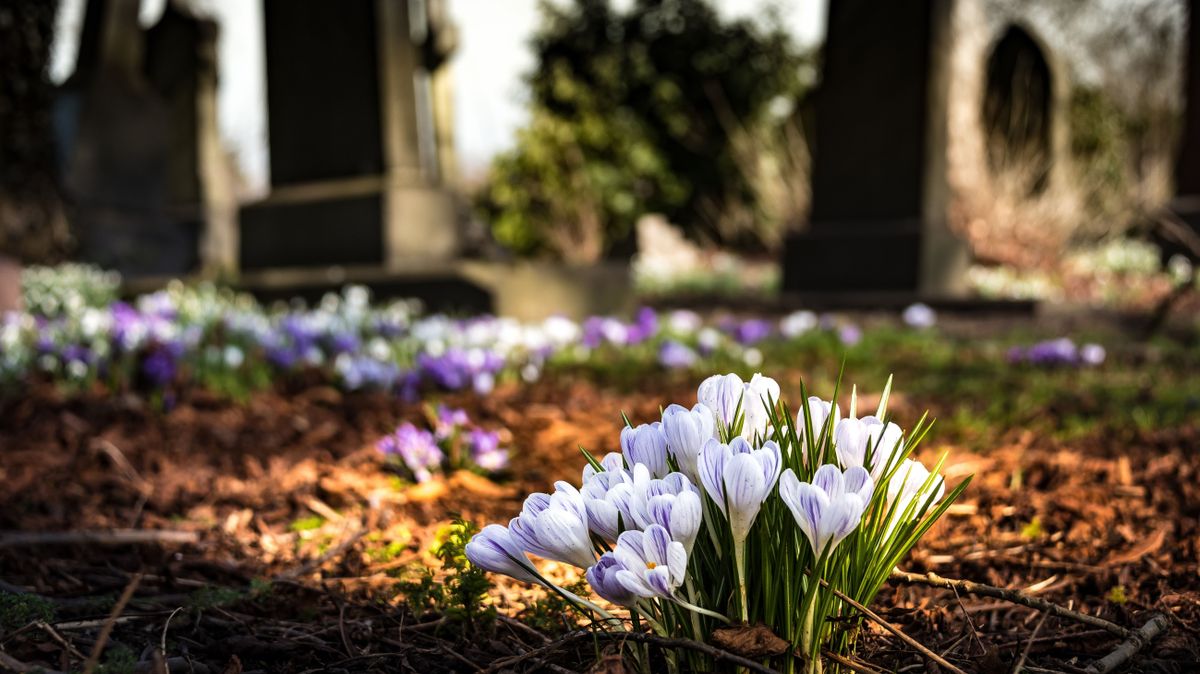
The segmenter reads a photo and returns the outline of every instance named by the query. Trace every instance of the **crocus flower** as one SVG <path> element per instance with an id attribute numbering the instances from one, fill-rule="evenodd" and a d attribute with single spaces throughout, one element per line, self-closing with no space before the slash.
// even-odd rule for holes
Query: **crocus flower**
<path id="1" fill-rule="evenodd" d="M 936 312 L 928 306 L 922 303 L 914 303 L 906 308 L 902 314 L 902 319 L 905 324 L 910 327 L 919 329 L 923 329 L 931 327 L 935 325 L 937 321 Z"/>
<path id="2" fill-rule="evenodd" d="M 536 555 L 586 568 L 596 562 L 589 533 L 587 512 L 583 498 L 579 491 L 568 483 L 560 481 L 555 483 L 555 494 L 533 493 L 525 501 L 521 514 L 510 521 L 509 528 L 515 539 L 526 551 Z"/>
<path id="3" fill-rule="evenodd" d="M 880 480 L 891 462 L 892 455 L 903 448 L 903 431 L 894 423 L 885 423 L 873 416 L 867 416 L 860 419 L 850 418 L 839 420 L 835 428 L 834 439 L 835 451 L 840 464 L 845 468 L 860 466 L 867 468 L 873 479 Z"/>
<path id="4" fill-rule="evenodd" d="M 659 364 L 668 369 L 680 369 L 692 367 L 699 358 L 698 354 L 687 345 L 671 339 L 663 340 L 659 349 L 658 356 Z"/>
<path id="5" fill-rule="evenodd" d="M 637 464 L 633 470 L 632 495 L 630 510 L 637 527 L 644 530 L 653 525 L 659 525 L 667 530 L 672 539 L 683 544 L 686 552 L 691 553 L 702 521 L 702 506 L 698 490 L 683 473 L 674 472 L 661 479 L 652 479 L 645 465 Z"/>
<path id="6" fill-rule="evenodd" d="M 513 538 L 508 528 L 492 523 L 471 538 L 464 548 L 465 555 L 472 564 L 488 571 L 504 574 L 523 581 L 540 584 L 542 581 L 537 577 L 532 562 Z"/>
<path id="7" fill-rule="evenodd" d="M 436 410 L 435 436 L 440 440 L 446 439 L 454 435 L 459 429 L 470 425 L 470 420 L 465 410 L 452 408 L 440 403 Z"/>
<path id="8" fill-rule="evenodd" d="M 740 405 L 744 418 L 741 435 L 749 441 L 765 433 L 769 422 L 767 405 L 779 399 L 781 389 L 775 380 L 757 373 L 748 382 L 744 382 L 734 373 L 723 375 L 713 375 L 700 384 L 697 395 L 700 402 L 713 411 L 716 417 L 725 427 L 729 427 L 735 420 L 735 415 Z"/>
<path id="9" fill-rule="evenodd" d="M 613 604 L 630 607 L 634 606 L 640 597 L 620 583 L 617 578 L 618 573 L 626 570 L 611 552 L 606 552 L 597 563 L 586 570 L 586 577 L 591 588 L 599 596 Z"/>
<path id="10" fill-rule="evenodd" d="M 589 582 L 598 581 L 601 587 L 593 586 L 599 594 L 609 600 L 622 599 L 630 606 L 629 597 L 674 599 L 674 593 L 684 581 L 687 563 L 687 554 L 682 544 L 672 540 L 666 529 L 658 525 L 652 525 L 644 531 L 627 531 L 621 534 L 613 551 L 605 553 L 601 558 L 610 557 L 600 571 L 589 575 Z"/>
<path id="11" fill-rule="evenodd" d="M 847 324 L 838 329 L 838 336 L 840 341 L 846 346 L 853 346 L 859 343 L 862 338 L 862 329 L 853 324 Z"/>
<path id="12" fill-rule="evenodd" d="M 661 426 L 668 450 L 681 471 L 695 483 L 699 483 L 698 461 L 701 450 L 706 442 L 714 437 L 715 425 L 713 412 L 701 402 L 690 410 L 678 404 L 672 404 L 663 412 Z"/>
<path id="13" fill-rule="evenodd" d="M 774 441 L 768 441 L 759 449 L 753 449 L 745 439 L 738 437 L 727 445 L 711 438 L 703 447 L 699 461 L 699 470 L 702 484 L 709 495 L 729 521 L 735 543 L 744 541 L 754 523 L 763 503 L 774 488 L 781 468 L 781 456 L 779 447 Z"/>
<path id="14" fill-rule="evenodd" d="M 641 464 L 645 465 L 654 477 L 664 477 L 669 471 L 667 459 L 667 445 L 659 421 L 648 424 L 642 424 L 635 428 L 627 426 L 621 430 L 620 439 L 622 451 L 630 465 Z"/>
<path id="15" fill-rule="evenodd" d="M 801 310 L 792 313 L 786 316 L 780 321 L 779 330 L 781 335 L 787 339 L 793 339 L 817 327 L 818 323 L 817 317 L 813 312 L 805 310 Z"/>
<path id="16" fill-rule="evenodd" d="M 1106 350 L 1100 344 L 1088 343 L 1079 348 L 1079 358 L 1085 365 L 1096 366 L 1103 364 L 1106 359 Z"/>
<path id="17" fill-rule="evenodd" d="M 629 473 L 622 470 L 593 472 L 590 477 L 586 477 L 581 492 L 585 505 L 588 526 L 593 533 L 610 542 L 615 542 L 620 533 L 627 529 L 636 526 L 632 508 L 633 495 L 632 478 Z"/>
<path id="18" fill-rule="evenodd" d="M 398 456 L 418 482 L 425 482 L 432 478 L 432 470 L 440 468 L 444 456 L 430 432 L 418 428 L 409 422 L 399 427 L 393 435 L 383 438 L 377 445 L 379 450 L 385 454 Z"/>
<path id="19" fill-rule="evenodd" d="M 495 472 L 502 470 L 508 465 L 508 451 L 499 447 L 500 438 L 498 433 L 479 428 L 473 428 L 468 434 L 468 442 L 474 463 L 485 470 Z"/>
<path id="20" fill-rule="evenodd" d="M 920 462 L 913 459 L 906 459 L 897 469 L 889 482 L 887 490 L 887 506 L 893 513 L 887 527 L 888 535 L 897 526 L 903 523 L 906 518 L 915 518 L 921 514 L 920 509 L 927 506 L 931 507 L 940 501 L 945 492 L 945 481 L 940 475 L 935 477 L 931 484 L 931 489 L 922 494 L 922 490 L 930 476 L 930 471 Z M 905 514 L 914 500 L 918 501 L 912 512 Z"/>
<path id="21" fill-rule="evenodd" d="M 832 422 L 827 433 L 832 434 L 836 429 L 840 419 L 840 407 L 832 402 L 823 400 L 816 396 L 810 396 L 806 402 L 809 419 L 806 423 L 803 410 L 797 413 L 796 426 L 798 435 L 805 460 L 808 460 L 808 442 L 806 424 L 810 422 L 815 442 L 820 442 L 823 433 L 826 433 L 826 425 L 832 415 Z"/>
<path id="22" fill-rule="evenodd" d="M 829 553 L 857 527 L 873 492 L 874 484 L 865 469 L 856 466 L 843 472 L 836 466 L 828 463 L 817 470 L 811 483 L 801 482 L 790 468 L 780 476 L 780 496 L 791 512 L 797 524 L 805 535 L 817 557 Z"/>

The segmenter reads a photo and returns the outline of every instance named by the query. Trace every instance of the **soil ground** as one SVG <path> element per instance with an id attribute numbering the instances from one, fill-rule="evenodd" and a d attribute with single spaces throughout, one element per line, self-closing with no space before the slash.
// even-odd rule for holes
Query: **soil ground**
<path id="1" fill-rule="evenodd" d="M 400 591 L 402 571 L 432 563 L 429 546 L 454 515 L 481 524 L 508 521 L 528 492 L 548 489 L 554 479 L 579 480 L 580 445 L 600 454 L 616 449 L 621 409 L 635 422 L 651 419 L 666 402 L 693 402 L 695 382 L 674 375 L 650 378 L 633 391 L 605 385 L 587 376 L 550 373 L 534 386 L 504 385 L 489 397 L 450 395 L 444 401 L 467 409 L 477 423 L 511 431 L 512 465 L 508 474 L 494 481 L 462 473 L 423 486 L 403 488 L 372 444 L 401 421 L 421 419 L 424 409 L 381 394 L 347 395 L 321 385 L 298 385 L 256 394 L 240 405 L 195 392 L 164 413 L 138 399 L 95 394 L 67 399 L 44 387 L 0 405 L 0 520 L 0 580 L 10 606 L 0 622 L 0 667 L 78 671 L 99 640 L 107 643 L 100 671 L 177 672 L 336 671 L 621 671 L 617 659 L 600 659 L 590 641 L 553 647 L 554 625 L 526 626 L 538 594 L 499 579 L 491 595 L 502 617 L 482 625 L 409 610 Z M 1062 442 L 1016 428 L 997 432 L 986 452 L 929 440 L 919 454 L 927 462 L 950 450 L 945 472 L 951 485 L 973 472 L 975 481 L 950 513 L 913 552 L 903 568 L 1012 588 L 1136 629 L 1157 611 L 1170 617 L 1169 629 L 1133 660 L 1128 672 L 1200 672 L 1200 420 L 1184 427 Z M 1117 646 L 1120 639 L 1089 626 L 1009 603 L 920 586 L 889 584 L 873 606 L 890 622 L 969 672 L 1008 672 L 1024 650 L 1027 671 L 1079 671 Z M 884 671 L 937 671 L 937 666 L 875 626 L 867 625 L 857 658 Z M 54 544 L 38 538 L 53 532 L 107 532 L 122 529 L 182 532 L 174 540 L 120 545 L 106 539 Z M 904 426 L 945 401 L 897 398 L 891 409 Z M 569 581 L 574 573 L 547 563 L 547 574 Z M 117 620 L 107 619 L 124 594 L 131 593 Z"/>

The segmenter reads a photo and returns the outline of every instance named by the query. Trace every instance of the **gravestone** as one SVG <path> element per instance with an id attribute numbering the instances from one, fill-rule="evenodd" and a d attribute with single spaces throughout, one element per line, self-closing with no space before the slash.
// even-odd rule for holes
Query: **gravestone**
<path id="1" fill-rule="evenodd" d="M 263 201 L 245 206 L 241 212 L 240 264 L 243 270 L 341 265 L 404 268 L 406 264 L 451 259 L 457 252 L 456 214 L 450 196 L 443 188 L 432 79 L 449 53 L 440 35 L 450 30 L 443 13 L 433 12 L 423 0 L 382 0 L 347 2 L 331 0 L 264 0 L 264 15 L 271 192 Z"/>
<path id="2" fill-rule="evenodd" d="M 1177 158 L 1175 177 L 1175 196 L 1170 207 L 1196 234 L 1200 236 L 1200 0 L 1190 0 L 1188 4 L 1189 11 L 1185 69 L 1185 108 L 1181 141 Z M 1184 252 L 1187 248 L 1168 243 L 1166 253 Z"/>
<path id="3" fill-rule="evenodd" d="M 215 107 L 202 103 L 215 100 L 215 25 L 185 12 L 169 1 L 158 24 L 146 32 L 138 25 L 139 0 L 91 0 L 87 3 L 76 68 L 56 97 L 56 131 L 62 155 L 64 183 L 71 206 L 70 215 L 78 240 L 81 259 L 122 272 L 127 278 L 175 276 L 193 272 L 212 255 L 202 254 L 201 239 L 212 236 L 212 187 L 208 182 L 213 153 L 203 151 L 205 138 L 216 138 Z"/>
<path id="4" fill-rule="evenodd" d="M 797 293 L 882 293 L 946 295 L 962 292 L 967 258 L 964 245 L 949 232 L 947 223 L 946 146 L 946 101 L 950 0 L 875 3 L 870 0 L 839 0 L 829 3 L 822 81 L 815 100 L 811 225 L 807 232 L 789 237 L 783 259 L 785 291 Z"/>

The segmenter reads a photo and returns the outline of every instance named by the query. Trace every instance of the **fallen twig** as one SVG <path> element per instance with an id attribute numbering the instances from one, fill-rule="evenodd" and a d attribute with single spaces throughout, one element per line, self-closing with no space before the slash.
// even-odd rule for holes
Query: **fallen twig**
<path id="1" fill-rule="evenodd" d="M 8 655 L 0 650 L 0 668 L 6 669 L 15 672 L 23 673 L 30 672 L 38 672 L 44 674 L 63 674 L 56 670 L 48 669 L 44 667 L 31 665 L 22 662 Z"/>
<path id="2" fill-rule="evenodd" d="M 1020 674 L 1024 666 L 1031 648 L 1046 620 L 1050 614 L 1047 612 L 1042 612 L 1041 618 L 1033 630 L 1012 670 L 1012 674 Z"/>
<path id="3" fill-rule="evenodd" d="M 1061 617 L 1073 620 L 1101 628 L 1113 634 L 1127 638 L 1133 633 L 1129 629 L 1104 619 L 1075 611 L 1014 589 L 996 587 L 965 580 L 949 579 L 932 572 L 923 575 L 909 572 L 893 571 L 890 577 L 893 580 L 945 589 L 952 589 L 976 595 L 996 598 L 1037 609 Z"/>
<path id="4" fill-rule="evenodd" d="M 1085 671 L 1089 674 L 1107 674 L 1119 668 L 1138 652 L 1164 631 L 1170 624 L 1169 618 L 1161 613 L 1156 613 L 1140 628 L 1130 632 L 1129 636 L 1110 653 L 1087 667 Z"/>
<path id="5" fill-rule="evenodd" d="M 828 584 L 825 580 L 821 578 L 820 583 L 829 590 L 837 597 L 912 647 L 931 660 L 952 672 L 956 674 L 967 674 L 961 669 L 954 665 L 913 638 L 889 623 L 868 608 Z"/>
<path id="6" fill-rule="evenodd" d="M 827 658 L 852 671 L 862 674 L 884 674 L 879 670 L 875 669 L 868 666 L 864 663 L 855 661 L 828 650 L 823 650 L 822 655 Z"/>
<path id="7" fill-rule="evenodd" d="M 136 574 L 127 585 L 114 606 L 108 618 L 102 627 L 95 643 L 83 669 L 83 674 L 92 674 L 99 663 L 100 658 L 117 620 L 132 597 L 141 581 L 141 574 Z"/>
<path id="8" fill-rule="evenodd" d="M 724 661 L 760 674 L 778 674 L 776 671 L 764 666 L 760 663 L 701 642 L 688 639 L 662 637 L 657 635 L 639 632 L 603 632 L 577 631 L 547 645 L 522 654 L 495 661 L 484 670 L 485 674 L 491 674 L 529 660 L 544 656 L 557 650 L 568 647 L 577 642 L 590 640 L 603 641 L 629 641 L 657 646 L 661 648 L 684 649 L 704 654 L 718 662 Z"/>
<path id="9" fill-rule="evenodd" d="M 44 621 L 38 620 L 33 624 L 39 629 L 46 633 L 52 639 L 62 646 L 73 656 L 80 660 L 84 660 L 87 658 L 79 651 L 64 637 L 50 625 Z"/>
<path id="10" fill-rule="evenodd" d="M 0 533 L 0 548 L 39 545 L 83 544 L 114 545 L 157 543 L 194 544 L 200 540 L 197 532 L 173 530 L 118 529 L 105 531 L 26 532 L 8 532 Z"/>

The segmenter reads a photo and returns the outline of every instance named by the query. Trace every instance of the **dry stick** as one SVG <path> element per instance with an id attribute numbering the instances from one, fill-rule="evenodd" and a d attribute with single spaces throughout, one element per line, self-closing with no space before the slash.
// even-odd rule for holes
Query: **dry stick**
<path id="1" fill-rule="evenodd" d="M 822 578 L 819 582 L 837 597 L 848 604 L 921 653 L 938 664 L 956 674 L 966 674 L 963 670 L 954 665 L 916 640 L 895 627 L 863 605 L 831 586 Z"/>
<path id="2" fill-rule="evenodd" d="M 140 583 L 142 577 L 140 573 L 134 575 L 114 606 L 107 620 L 103 625 L 83 670 L 83 674 L 92 674 L 97 666 L 107 641 L 118 619 Z"/>
<path id="3" fill-rule="evenodd" d="M 0 548 L 36 545 L 81 544 L 116 545 L 151 543 L 165 543 L 192 544 L 200 541 L 197 532 L 173 530 L 156 530 L 116 529 L 118 530 L 98 531 L 32 532 L 8 532 L 0 533 Z"/>
<path id="4" fill-rule="evenodd" d="M 549 654 L 561 648 L 567 647 L 578 641 L 593 639 L 599 641 L 629 641 L 667 648 L 691 650 L 708 656 L 717 662 L 724 661 L 761 674 L 778 674 L 776 671 L 764 666 L 760 663 L 701 642 L 688 639 L 662 637 L 657 635 L 637 632 L 600 632 L 578 631 L 545 646 L 534 649 L 522 654 L 493 662 L 484 672 L 490 674 L 522 662 Z"/>
<path id="5" fill-rule="evenodd" d="M 1019 658 L 1012 669 L 1012 674 L 1020 674 L 1035 640 L 1042 627 L 1049 615 L 1047 612 L 1042 612 L 1041 617 L 1030 637 L 1027 641 L 1023 650 Z"/>
<path id="6" fill-rule="evenodd" d="M 879 670 L 869 667 L 864 663 L 855 661 L 828 650 L 822 651 L 823 656 L 851 670 L 860 674 L 884 674 Z"/>
<path id="7" fill-rule="evenodd" d="M 1018 590 L 985 585 L 965 580 L 948 579 L 931 572 L 925 575 L 894 570 L 889 578 L 893 580 L 945 589 L 953 589 L 980 596 L 991 597 L 1026 606 L 1061 617 L 1073 620 L 1106 630 L 1110 633 L 1127 638 L 1132 634 L 1131 630 L 1106 620 L 1072 610 L 1042 599 L 1034 597 Z"/>
<path id="8" fill-rule="evenodd" d="M 1088 666 L 1085 671 L 1089 674 L 1107 674 L 1114 671 L 1120 667 L 1154 639 L 1167 629 L 1170 623 L 1169 619 L 1165 614 L 1155 613 L 1141 628 L 1130 632 L 1128 638 L 1109 654 Z"/>
<path id="9" fill-rule="evenodd" d="M 86 659 L 86 657 L 48 623 L 38 620 L 34 624 L 37 628 L 41 630 L 62 646 L 72 655 L 80 660 Z"/>

